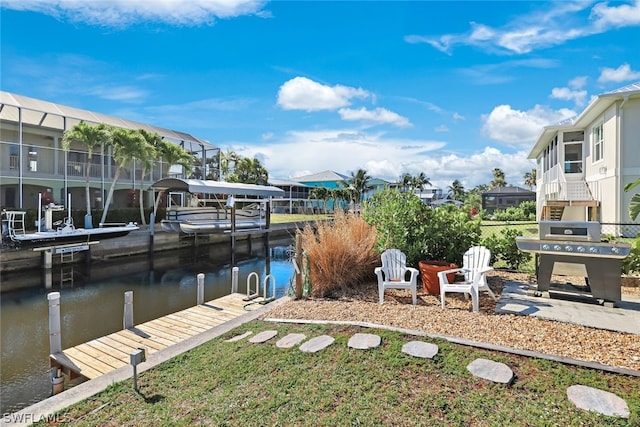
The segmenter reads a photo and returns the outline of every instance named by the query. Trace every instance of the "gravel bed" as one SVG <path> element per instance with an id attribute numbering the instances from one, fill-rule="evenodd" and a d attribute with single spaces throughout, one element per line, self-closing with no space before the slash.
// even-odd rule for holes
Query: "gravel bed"
<path id="1" fill-rule="evenodd" d="M 462 294 L 447 294 L 446 309 L 441 309 L 439 296 L 428 295 L 418 288 L 418 305 L 412 306 L 410 292 L 405 290 L 386 290 L 383 306 L 379 305 L 377 283 L 371 283 L 333 298 L 292 300 L 275 308 L 268 313 L 268 318 L 367 322 L 449 336 L 497 345 L 540 352 L 546 354 L 599 363 L 604 365 L 640 370 L 640 334 L 614 332 L 527 316 L 495 313 L 495 302 L 486 293 L 481 293 L 479 314 L 471 312 L 471 300 L 465 300 Z M 526 274 L 494 271 L 488 274 L 488 284 L 498 297 L 507 281 L 528 282 L 533 278 Z M 623 299 L 627 296 L 640 297 L 640 287 L 628 287 L 623 288 Z"/>

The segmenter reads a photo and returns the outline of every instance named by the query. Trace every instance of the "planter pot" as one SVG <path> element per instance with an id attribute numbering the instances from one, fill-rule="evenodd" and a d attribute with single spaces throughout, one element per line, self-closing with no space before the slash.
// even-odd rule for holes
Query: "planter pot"
<path id="1" fill-rule="evenodd" d="M 430 295 L 440 295 L 440 290 L 439 281 L 437 273 L 441 271 L 458 268 L 456 264 L 438 261 L 419 261 L 419 267 L 420 275 L 423 286 L 423 290 Z M 447 275 L 449 282 L 453 282 L 455 278 L 455 273 L 451 273 Z"/>

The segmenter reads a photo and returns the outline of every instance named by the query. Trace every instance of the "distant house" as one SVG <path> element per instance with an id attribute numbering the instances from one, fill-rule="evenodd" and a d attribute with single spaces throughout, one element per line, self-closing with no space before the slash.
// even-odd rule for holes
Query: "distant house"
<path id="1" fill-rule="evenodd" d="M 619 89 L 599 95 L 593 99 L 584 111 L 572 119 L 543 128 L 528 157 L 537 161 L 537 217 L 543 220 L 594 220 L 606 223 L 623 224 L 632 222 L 627 211 L 632 195 L 623 190 L 625 185 L 637 179 L 640 174 L 640 81 Z M 633 236 L 636 226 L 618 226 L 614 233 L 625 236 Z"/>
<path id="2" fill-rule="evenodd" d="M 269 185 L 271 185 L 282 189 L 286 192 L 282 198 L 273 198 L 271 202 L 271 210 L 275 213 L 293 213 L 304 212 L 309 200 L 309 195 L 311 188 L 305 184 L 296 181 L 279 179 L 269 179 Z"/>
<path id="3" fill-rule="evenodd" d="M 492 213 L 498 209 L 505 209 L 509 207 L 517 207 L 524 201 L 536 201 L 536 193 L 516 186 L 507 186 L 505 187 L 496 187 L 486 192 L 482 193 L 482 209 L 488 213 Z"/>

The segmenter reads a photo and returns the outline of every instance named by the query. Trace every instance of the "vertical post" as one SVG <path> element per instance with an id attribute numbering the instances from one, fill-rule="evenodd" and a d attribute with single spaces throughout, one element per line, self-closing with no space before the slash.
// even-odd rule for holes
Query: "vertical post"
<path id="1" fill-rule="evenodd" d="M 47 269 L 51 269 L 52 267 L 52 254 L 53 250 L 51 249 L 47 249 L 43 251 L 43 258 L 44 268 Z"/>
<path id="2" fill-rule="evenodd" d="M 151 255 L 153 251 L 154 240 L 155 228 L 155 222 L 156 216 L 155 212 L 150 213 L 149 226 L 149 254 Z"/>
<path id="3" fill-rule="evenodd" d="M 296 271 L 295 280 L 295 294 L 296 298 L 301 298 L 303 290 L 303 279 L 302 275 L 303 273 L 302 242 L 302 235 L 298 232 L 295 239 L 295 253 L 296 251 L 295 260 L 300 271 Z"/>
<path id="4" fill-rule="evenodd" d="M 237 267 L 233 267 L 232 270 L 232 280 L 231 293 L 237 293 L 238 291 L 238 284 L 239 268 Z"/>
<path id="5" fill-rule="evenodd" d="M 200 272 L 197 276 L 197 305 L 201 305 L 204 304 L 204 284 L 205 274 Z"/>
<path id="6" fill-rule="evenodd" d="M 124 306 L 123 325 L 123 329 L 128 329 L 134 327 L 133 312 L 133 291 L 126 291 L 124 295 Z"/>
<path id="7" fill-rule="evenodd" d="M 46 231 L 42 229 L 42 193 L 38 193 L 38 216 L 37 231 L 39 232 L 44 231 Z"/>
<path id="8" fill-rule="evenodd" d="M 50 292 L 47 297 L 49 302 L 49 330 L 50 352 L 52 354 L 59 353 L 62 351 L 61 340 L 60 305 L 60 292 Z"/>

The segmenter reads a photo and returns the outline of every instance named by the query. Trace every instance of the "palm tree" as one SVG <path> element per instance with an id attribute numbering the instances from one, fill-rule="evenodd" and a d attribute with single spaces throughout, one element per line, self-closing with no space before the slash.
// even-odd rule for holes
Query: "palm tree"
<path id="1" fill-rule="evenodd" d="M 116 163 L 116 168 L 112 182 L 109 191 L 100 223 L 105 222 L 109 206 L 113 197 L 113 193 L 122 168 L 129 164 L 133 158 L 138 156 L 143 157 L 141 149 L 146 143 L 146 141 L 139 131 L 120 128 L 111 128 L 111 145 L 113 158 Z"/>
<path id="2" fill-rule="evenodd" d="M 631 220 L 635 221 L 640 214 L 640 193 L 635 193 L 632 197 L 629 207 L 629 213 Z M 627 192 L 639 185 L 640 185 L 640 177 L 634 181 L 628 184 L 624 187 L 624 191 Z"/>
<path id="3" fill-rule="evenodd" d="M 494 168 L 492 172 L 494 177 L 494 178 L 491 182 L 491 187 L 494 188 L 500 187 L 504 187 L 507 185 L 504 172 L 499 168 Z"/>
<path id="4" fill-rule="evenodd" d="M 251 158 L 241 157 L 236 163 L 234 172 L 229 174 L 226 179 L 228 182 L 249 183 L 253 184 L 266 185 L 268 182 L 268 172 L 266 168 L 265 169 L 257 158 L 249 159 Z"/>
<path id="5" fill-rule="evenodd" d="M 163 162 L 168 163 L 169 168 L 173 165 L 180 165 L 186 170 L 190 170 L 194 163 L 194 156 L 181 146 L 164 140 L 161 140 L 156 148 Z M 154 214 L 157 210 L 160 199 L 159 196 L 156 200 L 154 207 Z"/>
<path id="6" fill-rule="evenodd" d="M 452 199 L 460 201 L 463 201 L 465 196 L 465 191 L 462 183 L 458 180 L 457 179 L 453 181 L 451 186 L 449 186 L 449 192 L 451 196 Z"/>
<path id="7" fill-rule="evenodd" d="M 146 220 L 144 214 L 144 200 L 142 184 L 146 175 L 146 171 L 152 169 L 154 160 L 158 157 L 158 149 L 162 141 L 162 137 L 156 133 L 151 133 L 143 129 L 138 129 L 139 132 L 145 140 L 147 142 L 140 149 L 140 157 L 136 157 L 136 161 L 142 162 L 141 180 L 141 184 L 139 192 L 139 207 L 142 225 L 146 225 Z"/>
<path id="8" fill-rule="evenodd" d="M 423 173 L 425 172 L 420 172 L 419 174 L 411 178 L 412 186 L 413 189 L 417 189 L 420 190 L 420 194 L 426 185 L 431 185 L 430 179 Z"/>
<path id="9" fill-rule="evenodd" d="M 227 180 L 227 176 L 233 173 L 238 162 L 240 161 L 241 157 L 236 153 L 230 149 L 225 152 L 220 151 L 220 170 L 223 180 Z"/>
<path id="10" fill-rule="evenodd" d="M 103 124 L 91 125 L 82 121 L 63 133 L 62 142 L 62 146 L 63 150 L 68 152 L 74 142 L 79 143 L 85 146 L 87 150 L 87 154 L 84 171 L 85 181 L 86 216 L 85 227 L 90 229 L 91 225 L 91 203 L 89 177 L 90 173 L 90 167 L 92 163 L 92 156 L 95 151 L 102 147 L 103 144 L 108 144 L 110 136 L 107 127 Z"/>
<path id="11" fill-rule="evenodd" d="M 533 168 L 531 171 L 524 174 L 524 184 L 528 186 L 531 191 L 532 187 L 536 185 L 537 179 L 537 169 Z"/>
<path id="12" fill-rule="evenodd" d="M 309 196 L 309 198 L 312 199 L 321 200 L 323 203 L 323 209 L 324 213 L 327 213 L 327 203 L 329 196 L 329 191 L 327 188 L 323 187 L 315 187 L 310 191 Z"/>
<path id="13" fill-rule="evenodd" d="M 368 191 L 372 188 L 370 184 L 371 177 L 367 174 L 366 170 L 362 169 L 358 169 L 355 173 L 351 172 L 351 178 L 346 182 L 346 187 L 351 190 L 353 200 L 356 205 L 359 205 L 364 195 Z"/>
<path id="14" fill-rule="evenodd" d="M 401 175 L 400 179 L 400 183 L 402 187 L 405 191 L 409 188 L 411 188 L 412 182 L 412 178 L 411 174 L 405 172 Z"/>

